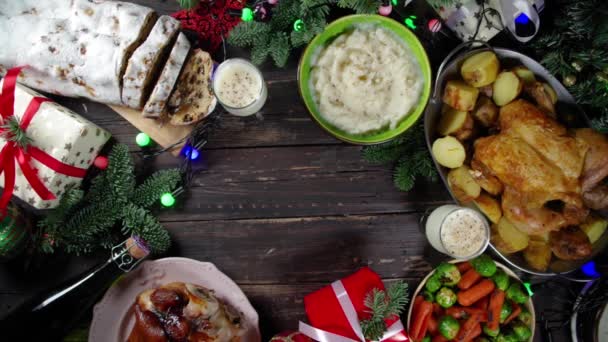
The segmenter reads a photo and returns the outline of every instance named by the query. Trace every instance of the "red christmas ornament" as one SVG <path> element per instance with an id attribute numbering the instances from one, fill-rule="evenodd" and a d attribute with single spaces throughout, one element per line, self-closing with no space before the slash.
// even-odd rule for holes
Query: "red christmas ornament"
<path id="1" fill-rule="evenodd" d="M 429 30 L 430 31 L 434 33 L 438 32 L 440 31 L 442 26 L 441 21 L 435 18 L 430 20 L 429 21 L 427 25 L 427 26 Z"/>
<path id="2" fill-rule="evenodd" d="M 108 166 L 108 158 L 104 156 L 99 156 L 95 158 L 93 164 L 98 168 L 102 170 L 105 170 Z"/>
<path id="3" fill-rule="evenodd" d="M 270 339 L 270 342 L 314 342 L 314 340 L 313 340 L 307 336 L 299 332 L 290 331 L 286 331 L 276 335 Z"/>
<path id="4" fill-rule="evenodd" d="M 172 14 L 173 17 L 181 22 L 182 29 L 193 31 L 197 34 L 197 41 L 193 44 L 211 53 L 215 52 L 222 42 L 222 36 L 227 37 L 232 29 L 241 21 L 240 17 L 230 15 L 228 10 L 240 10 L 245 6 L 245 1 L 237 0 L 218 0 L 211 2 L 202 2 L 194 8 L 189 10 L 183 10 Z"/>
<path id="5" fill-rule="evenodd" d="M 388 16 L 391 14 L 392 10 L 392 6 L 389 2 L 389 4 L 385 6 L 385 5 L 380 6 L 378 11 L 380 15 L 387 16 Z"/>
<path id="6" fill-rule="evenodd" d="M 277 4 L 279 0 L 268 0 L 268 3 L 272 5 L 276 5 Z"/>

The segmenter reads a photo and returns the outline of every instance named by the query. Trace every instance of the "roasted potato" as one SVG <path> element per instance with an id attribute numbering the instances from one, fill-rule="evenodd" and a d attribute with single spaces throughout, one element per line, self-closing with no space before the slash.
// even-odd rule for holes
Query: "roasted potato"
<path id="1" fill-rule="evenodd" d="M 581 260 L 590 256 L 592 252 L 592 246 L 588 237 L 582 230 L 577 227 L 569 227 L 556 231 L 550 232 L 550 244 L 553 254 L 560 259 L 565 260 Z"/>
<path id="2" fill-rule="evenodd" d="M 524 259 L 528 262 L 529 266 L 539 271 L 546 271 L 548 267 L 552 257 L 552 252 L 549 243 L 542 238 L 538 237 L 531 237 L 529 241 L 528 246 L 523 252 Z"/>
<path id="3" fill-rule="evenodd" d="M 511 71 L 506 71 L 500 73 L 497 78 L 493 85 L 493 99 L 496 105 L 503 106 L 509 103 L 517 98 L 520 94 L 523 88 L 523 83 L 519 77 L 515 73 Z"/>
<path id="4" fill-rule="evenodd" d="M 553 87 L 547 83 L 543 83 L 543 87 L 545 88 L 545 91 L 549 96 L 553 104 L 556 104 L 558 100 L 558 96 L 557 93 Z"/>
<path id="5" fill-rule="evenodd" d="M 491 99 L 485 96 L 480 96 L 472 113 L 473 118 L 483 126 L 486 127 L 492 127 L 496 125 L 498 118 L 499 110 L 498 108 Z"/>
<path id="6" fill-rule="evenodd" d="M 492 98 L 493 94 L 493 85 L 491 84 L 479 88 L 480 94 L 481 94 L 489 98 Z"/>
<path id="7" fill-rule="evenodd" d="M 532 83 L 536 81 L 536 78 L 533 72 L 524 66 L 518 66 L 512 69 L 512 70 L 525 84 Z"/>
<path id="8" fill-rule="evenodd" d="M 518 250 L 514 249 L 510 245 L 506 243 L 498 232 L 497 224 L 492 224 L 491 229 L 491 234 L 490 241 L 493 245 L 500 253 L 505 254 L 512 254 L 518 252 Z"/>
<path id="9" fill-rule="evenodd" d="M 590 215 L 588 218 L 580 227 L 586 234 L 588 237 L 591 244 L 595 243 L 604 233 L 608 227 L 608 222 L 606 219 L 599 217 Z"/>
<path id="10" fill-rule="evenodd" d="M 537 104 L 539 108 L 550 114 L 550 116 L 555 117 L 555 113 L 556 113 L 552 96 L 546 89 L 542 82 L 531 82 L 533 83 L 526 84 L 524 88 L 525 93 L 534 99 Z"/>
<path id="11" fill-rule="evenodd" d="M 466 158 L 466 153 L 465 148 L 462 143 L 455 138 L 451 136 L 445 136 L 447 137 L 440 138 L 435 141 L 432 146 L 432 153 L 436 161 L 441 165 L 445 167 L 452 168 L 457 168 L 463 165 L 464 161 Z"/>
<path id="12" fill-rule="evenodd" d="M 471 116 L 468 112 L 455 110 L 453 108 L 448 110 L 445 114 L 443 114 L 438 125 L 438 133 L 443 136 L 451 135 L 462 141 L 471 137 L 473 132 L 474 122 Z"/>
<path id="13" fill-rule="evenodd" d="M 475 205 L 487 216 L 492 223 L 498 223 L 502 216 L 502 210 L 499 202 L 494 198 L 485 193 L 481 193 L 474 201 Z"/>
<path id="14" fill-rule="evenodd" d="M 469 172 L 469 168 L 464 165 L 460 167 L 452 170 L 448 173 L 448 182 L 454 195 L 459 201 L 463 203 L 467 203 L 479 197 L 481 192 L 481 187 L 474 181 Z"/>
<path id="15" fill-rule="evenodd" d="M 528 246 L 529 240 L 529 236 L 519 230 L 509 221 L 503 216 L 496 225 L 497 231 L 501 239 L 507 247 L 509 251 L 515 252 L 523 250 Z"/>
<path id="16" fill-rule="evenodd" d="M 470 86 L 463 82 L 455 80 L 452 80 L 447 82 L 444 92 L 443 98 L 443 102 L 451 107 L 460 111 L 469 111 L 473 110 L 479 94 L 479 90 L 477 88 Z"/>
<path id="17" fill-rule="evenodd" d="M 488 51 L 484 51 L 468 57 L 463 63 L 460 71 L 462 77 L 466 83 L 474 87 L 482 87 L 490 84 L 495 81 L 500 69 L 500 63 L 495 53 Z"/>
<path id="18" fill-rule="evenodd" d="M 480 186 L 484 190 L 490 194 L 494 196 L 501 194 L 503 190 L 503 184 L 494 176 L 490 172 L 486 167 L 477 161 L 474 158 L 471 162 L 471 168 L 470 173 L 472 177 Z"/>

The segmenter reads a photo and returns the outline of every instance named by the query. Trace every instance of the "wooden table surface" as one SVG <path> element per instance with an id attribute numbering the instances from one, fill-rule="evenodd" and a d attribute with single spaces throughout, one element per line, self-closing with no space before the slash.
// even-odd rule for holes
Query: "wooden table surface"
<path id="1" fill-rule="evenodd" d="M 311 120 L 299 97 L 296 78 L 297 59 L 293 57 L 288 67 L 280 70 L 269 64 L 262 67 L 269 91 L 268 100 L 259 117 L 242 118 L 225 115 L 205 151 L 209 169 L 197 174 L 187 195 L 179 197 L 177 207 L 162 211 L 160 218 L 170 232 L 175 244 L 168 255 L 186 257 L 213 263 L 241 286 L 260 315 L 260 324 L 264 341 L 279 331 L 297 328 L 298 320 L 304 319 L 303 296 L 362 267 L 370 266 L 386 280 L 403 279 L 409 283 L 412 291 L 420 280 L 432 267 L 429 248 L 418 227 L 419 214 L 428 208 L 450 202 L 449 196 L 441 183 L 419 182 L 411 193 L 398 192 L 392 183 L 392 172 L 388 167 L 371 165 L 362 160 L 360 147 L 343 143 L 329 136 Z M 94 257 L 68 258 L 48 262 L 44 268 L 26 272 L 22 270 L 22 263 L 14 262 L 0 267 L 0 317 L 26 296 L 85 270 L 104 259 L 102 255 Z M 111 132 L 118 141 L 128 144 L 133 151 L 138 151 L 133 139 L 138 131 L 105 105 L 65 98 L 55 98 L 58 102 L 71 108 Z M 161 13 L 171 13 L 178 10 L 177 2 L 170 0 L 161 2 L 141 0 L 137 2 L 156 8 Z M 154 160 L 155 169 L 177 166 L 179 160 L 167 154 Z M 232 55 L 243 53 L 230 49 Z"/>

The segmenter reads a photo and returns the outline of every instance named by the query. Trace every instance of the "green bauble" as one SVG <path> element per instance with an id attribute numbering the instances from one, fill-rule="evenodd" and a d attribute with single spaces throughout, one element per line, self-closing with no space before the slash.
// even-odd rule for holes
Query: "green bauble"
<path id="1" fill-rule="evenodd" d="M 608 74 L 603 72 L 600 72 L 596 73 L 596 78 L 600 81 L 606 83 L 608 82 Z"/>
<path id="2" fill-rule="evenodd" d="M 23 219 L 19 215 L 17 210 L 12 210 L 9 207 L 9 213 L 0 223 L 0 261 L 5 261 L 13 258 L 17 256 L 25 249 L 27 242 L 27 236 L 26 225 Z"/>
<path id="3" fill-rule="evenodd" d="M 564 80 L 562 81 L 565 86 L 570 87 L 575 85 L 577 81 L 577 79 L 575 75 L 568 75 L 562 79 Z"/>

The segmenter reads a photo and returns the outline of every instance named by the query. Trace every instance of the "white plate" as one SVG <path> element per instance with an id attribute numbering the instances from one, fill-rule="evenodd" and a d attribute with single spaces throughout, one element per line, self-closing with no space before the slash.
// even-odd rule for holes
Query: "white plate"
<path id="1" fill-rule="evenodd" d="M 133 314 L 133 306 L 135 299 L 140 292 L 172 282 L 182 282 L 196 284 L 214 290 L 217 297 L 231 306 L 240 313 L 245 331 L 243 342 L 257 342 L 261 341 L 258 323 L 258 315 L 240 288 L 228 277 L 220 271 L 211 263 L 176 257 L 172 257 L 151 261 L 145 261 L 135 270 L 127 274 L 112 285 L 98 304 L 93 308 L 93 318 L 89 332 L 89 342 L 107 342 L 126 341 L 135 321 Z"/>

